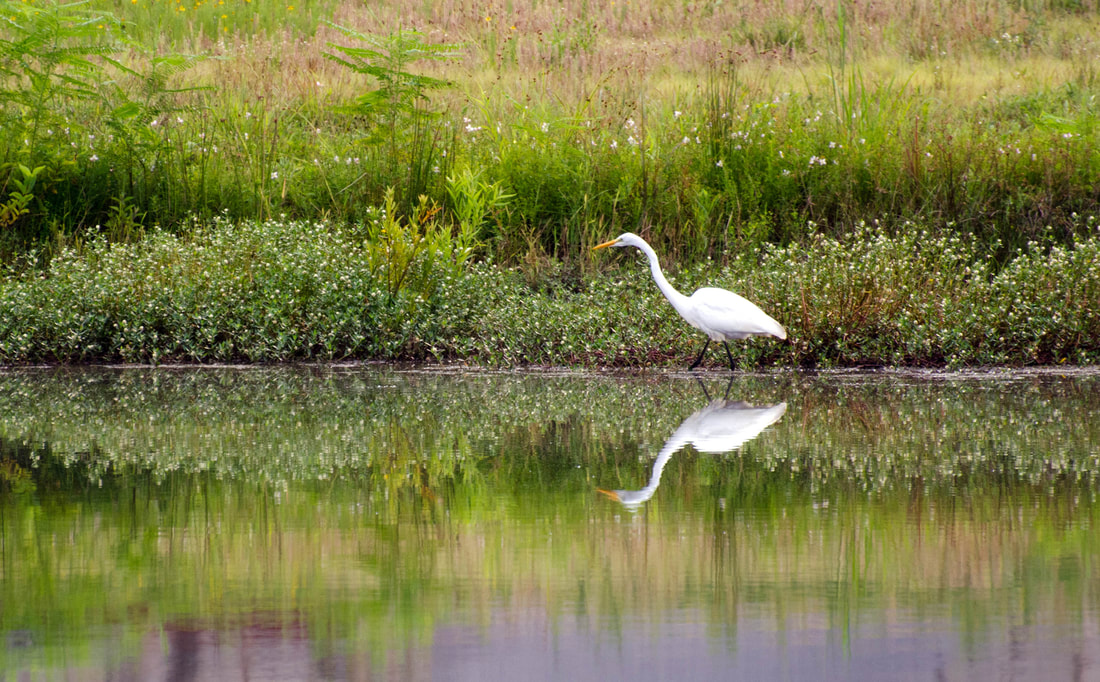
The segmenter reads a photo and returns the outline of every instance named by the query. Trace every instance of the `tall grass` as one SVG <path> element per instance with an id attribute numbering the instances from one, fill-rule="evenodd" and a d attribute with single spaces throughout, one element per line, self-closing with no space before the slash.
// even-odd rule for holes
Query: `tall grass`
<path id="1" fill-rule="evenodd" d="M 179 45 L 206 46 L 225 40 L 247 40 L 254 37 L 285 33 L 297 37 L 307 37 L 313 35 L 318 22 L 328 17 L 337 4 L 334 0 L 310 0 L 306 2 L 291 1 L 274 3 L 248 0 L 104 0 L 94 4 L 125 19 L 126 25 L 136 39 L 146 44 L 168 46 L 173 49 Z"/>
<path id="2" fill-rule="evenodd" d="M 968 2 L 950 9 L 918 0 L 886 6 L 743 2 L 689 9 L 665 1 L 595 6 L 580 1 L 531 6 L 387 3 L 372 6 L 251 3 L 98 2 L 59 6 L 40 0 L 6 5 L 1 136 L 6 150 L 0 172 L 5 227 L 0 243 L 6 259 L 21 251 L 102 231 L 126 236 L 154 225 L 176 230 L 188 215 L 265 219 L 276 215 L 360 222 L 391 186 L 406 212 L 427 194 L 458 230 L 461 204 L 448 189 L 452 169 L 467 168 L 512 200 L 496 207 L 483 228 L 499 261 L 575 256 L 588 243 L 626 227 L 641 229 L 662 251 L 687 261 L 804 237 L 807 220 L 838 237 L 859 220 L 877 219 L 901 229 L 907 219 L 1004 243 L 1003 257 L 1053 226 L 1069 244 L 1074 214 L 1096 212 L 1096 64 L 1100 43 L 1090 29 L 1091 3 Z M 416 90 L 390 89 L 418 115 L 385 123 L 364 109 L 366 93 L 383 92 L 397 73 Z M 401 56 L 400 36 L 417 36 L 416 54 L 445 56 L 437 62 Z M 40 170 L 29 193 L 21 166 Z M 352 63 L 355 50 L 373 51 L 367 63 Z M 65 47 L 51 54 L 47 38 Z M 36 79 L 26 63 L 48 75 Z"/>

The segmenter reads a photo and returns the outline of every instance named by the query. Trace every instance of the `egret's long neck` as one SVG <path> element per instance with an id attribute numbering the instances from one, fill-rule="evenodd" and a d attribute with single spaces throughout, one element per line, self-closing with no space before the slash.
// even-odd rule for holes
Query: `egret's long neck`
<path id="1" fill-rule="evenodd" d="M 668 439 L 663 446 L 655 460 L 648 483 L 640 492 L 645 494 L 644 500 L 648 500 L 655 492 L 659 485 L 663 470 L 671 457 L 685 447 L 690 441 L 690 436 L 685 434 L 685 427 L 693 420 L 689 418 Z M 674 290 L 675 295 L 680 295 Z"/>
<path id="2" fill-rule="evenodd" d="M 649 245 L 644 243 L 638 246 L 645 254 L 648 258 L 653 278 L 660 290 L 678 312 L 683 310 L 682 305 L 687 302 L 687 297 L 676 290 L 668 281 L 663 274 L 657 255 Z"/>

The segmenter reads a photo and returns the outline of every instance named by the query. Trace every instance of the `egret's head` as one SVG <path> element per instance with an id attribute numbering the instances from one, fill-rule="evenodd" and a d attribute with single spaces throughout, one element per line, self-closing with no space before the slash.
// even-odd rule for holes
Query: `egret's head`
<path id="1" fill-rule="evenodd" d="M 620 235 L 614 239 L 595 246 L 592 250 L 596 250 L 608 247 L 622 247 L 631 246 L 640 247 L 644 242 L 642 239 L 633 233 L 628 232 Z"/>

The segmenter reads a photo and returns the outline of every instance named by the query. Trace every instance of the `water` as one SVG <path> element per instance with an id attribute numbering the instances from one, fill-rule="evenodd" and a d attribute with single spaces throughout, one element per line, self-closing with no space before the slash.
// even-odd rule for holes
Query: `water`
<path id="1" fill-rule="evenodd" d="M 529 374 L 447 373 L 351 367 L 288 369 L 61 369 L 0 372 L 0 679 L 137 680 L 508 679 L 1100 679 L 1100 497 L 1100 374 L 1047 372 L 936 376 L 914 373 L 738 376 Z"/>

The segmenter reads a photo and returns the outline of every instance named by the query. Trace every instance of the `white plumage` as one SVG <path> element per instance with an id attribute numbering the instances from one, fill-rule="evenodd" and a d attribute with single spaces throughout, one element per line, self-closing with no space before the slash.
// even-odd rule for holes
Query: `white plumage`
<path id="1" fill-rule="evenodd" d="M 701 362 L 710 341 L 721 341 L 726 350 L 732 372 L 734 365 L 727 341 L 743 339 L 752 336 L 770 336 L 783 340 L 787 337 L 784 327 L 750 301 L 731 291 L 713 287 L 700 288 L 689 297 L 680 293 L 667 281 L 660 267 L 657 255 L 645 240 L 635 234 L 627 232 L 610 241 L 598 245 L 593 249 L 633 246 L 641 250 L 648 258 L 653 279 L 668 301 L 689 324 L 705 333 L 708 338 L 698 357 L 689 369 L 695 369 Z"/>
<path id="2" fill-rule="evenodd" d="M 785 414 L 787 406 L 785 402 L 774 405 L 756 407 L 743 402 L 732 402 L 725 399 L 716 399 L 687 418 L 667 440 L 657 456 L 647 486 L 638 490 L 599 490 L 604 494 L 620 502 L 630 510 L 635 510 L 652 497 L 659 485 L 663 469 L 673 455 L 690 444 L 699 452 L 711 454 L 721 454 L 737 449 L 775 423 Z"/>

